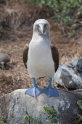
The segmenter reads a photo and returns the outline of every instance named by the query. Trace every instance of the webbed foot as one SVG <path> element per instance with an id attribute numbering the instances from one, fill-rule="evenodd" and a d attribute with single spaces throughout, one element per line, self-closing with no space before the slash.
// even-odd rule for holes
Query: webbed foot
<path id="1" fill-rule="evenodd" d="M 54 88 L 52 86 L 52 78 L 50 78 L 48 87 L 46 88 L 44 88 L 43 92 L 48 96 L 52 97 L 56 97 L 59 96 L 59 92 Z"/>
<path id="2" fill-rule="evenodd" d="M 25 94 L 35 97 L 41 94 L 42 93 L 42 89 L 41 88 L 37 86 L 35 78 L 32 78 L 32 82 L 34 87 L 30 88 L 25 91 Z"/>
<path id="3" fill-rule="evenodd" d="M 25 91 L 25 94 L 35 97 L 41 94 L 42 93 L 42 89 L 37 86 L 35 87 L 30 88 Z"/>
<path id="4" fill-rule="evenodd" d="M 49 87 L 45 88 L 44 87 L 44 92 L 46 95 L 51 97 L 55 97 L 59 96 L 59 93 L 55 88 Z"/>

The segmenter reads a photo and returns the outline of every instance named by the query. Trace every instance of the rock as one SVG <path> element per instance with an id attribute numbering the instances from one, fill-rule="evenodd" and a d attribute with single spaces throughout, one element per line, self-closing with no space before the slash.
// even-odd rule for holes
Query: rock
<path id="1" fill-rule="evenodd" d="M 71 67 L 76 68 L 78 72 L 79 71 L 82 72 L 82 58 L 78 59 L 77 59 L 70 62 Z"/>
<path id="2" fill-rule="evenodd" d="M 59 85 L 63 86 L 64 85 L 69 89 L 73 90 L 77 89 L 82 88 L 82 72 L 79 72 L 72 67 L 72 66 L 62 64 L 60 65 L 59 66 L 59 67 L 57 71 L 54 76 L 54 81 L 58 83 Z"/>
<path id="3" fill-rule="evenodd" d="M 5 54 L 4 53 L 0 53 L 0 63 L 3 63 L 4 67 L 6 67 L 7 63 L 11 61 L 10 60 L 9 57 Z"/>
<path id="4" fill-rule="evenodd" d="M 26 89 L 18 89 L 20 90 L 16 90 L 11 93 L 8 94 L 3 96 L 0 101 L 1 103 L 1 107 L 0 105 L 1 110 L 0 113 L 4 115 L 5 119 L 7 122 L 7 124 L 23 124 L 24 120 L 24 117 L 26 114 L 27 113 L 33 117 L 33 118 L 38 117 L 39 121 L 39 124 L 46 124 L 46 118 L 48 118 L 48 114 L 44 114 L 43 111 L 44 111 L 43 108 L 46 104 L 50 107 L 52 107 L 57 111 L 58 115 L 57 120 L 63 124 L 67 124 L 69 122 L 70 124 L 71 120 L 72 120 L 76 118 L 76 114 L 80 112 L 81 112 L 82 115 L 82 112 L 77 105 L 77 101 L 82 98 L 82 97 L 71 92 L 63 91 L 59 90 L 59 95 L 60 93 L 59 97 L 49 97 L 44 94 L 44 93 L 35 98 L 24 94 Z M 29 123 L 27 124 L 31 124 L 33 123 Z M 74 124 L 76 124 L 75 122 Z"/>
<path id="5" fill-rule="evenodd" d="M 9 57 L 5 54 L 4 53 L 0 53 L 0 62 L 2 62 L 6 63 L 10 61 Z"/>

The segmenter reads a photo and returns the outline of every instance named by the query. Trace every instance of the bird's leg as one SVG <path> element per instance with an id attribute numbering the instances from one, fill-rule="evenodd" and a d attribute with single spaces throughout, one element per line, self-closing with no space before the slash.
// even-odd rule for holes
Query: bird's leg
<path id="1" fill-rule="evenodd" d="M 59 92 L 54 88 L 52 86 L 52 78 L 49 79 L 49 84 L 47 88 L 44 88 L 44 92 L 47 96 L 54 97 L 59 96 Z"/>
<path id="2" fill-rule="evenodd" d="M 41 94 L 42 93 L 42 89 L 37 86 L 35 78 L 32 78 L 32 82 L 34 87 L 30 88 L 25 91 L 25 94 L 35 97 Z"/>

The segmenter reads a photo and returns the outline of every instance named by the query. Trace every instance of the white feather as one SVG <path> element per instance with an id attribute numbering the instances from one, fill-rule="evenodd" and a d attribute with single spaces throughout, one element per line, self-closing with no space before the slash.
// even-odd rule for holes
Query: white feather
<path id="1" fill-rule="evenodd" d="M 32 39 L 29 45 L 28 57 L 27 66 L 27 67 L 30 77 L 34 77 L 36 78 L 43 77 L 47 77 L 51 78 L 54 77 L 55 70 L 54 66 L 54 62 L 52 58 L 52 55 L 50 45 L 50 26 L 47 20 L 43 19 L 41 19 L 37 20 L 34 24 L 33 29 L 33 34 Z M 44 24 L 47 24 L 47 26 L 45 29 Z M 39 25 L 39 28 L 36 26 Z"/>
<path id="2" fill-rule="evenodd" d="M 43 40 L 43 39 L 39 37 L 39 39 L 35 41 L 33 40 L 31 41 L 29 45 L 28 60 L 27 65 L 28 71 L 31 77 L 36 77 L 34 78 L 43 77 L 51 77 L 51 78 L 53 77 L 55 72 L 53 59 L 52 58 L 51 50 L 49 42 L 46 42 L 46 40 Z"/>

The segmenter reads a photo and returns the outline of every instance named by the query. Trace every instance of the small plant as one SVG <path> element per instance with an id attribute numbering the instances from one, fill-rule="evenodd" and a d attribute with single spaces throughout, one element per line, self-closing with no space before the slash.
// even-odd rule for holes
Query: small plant
<path id="1" fill-rule="evenodd" d="M 47 120 L 46 121 L 47 124 L 61 124 L 61 123 L 57 121 L 57 114 L 56 110 L 52 109 L 54 108 L 49 108 L 49 106 L 45 105 L 47 106 L 44 106 L 45 113 L 47 113 L 49 115 Z"/>
<path id="2" fill-rule="evenodd" d="M 24 123 L 22 124 L 27 124 L 29 121 L 29 124 L 31 123 L 35 124 L 39 124 L 39 122 L 38 117 L 36 117 L 34 118 L 27 113 L 24 119 Z"/>
<path id="3" fill-rule="evenodd" d="M 80 109 L 82 110 L 82 100 L 78 100 L 77 103 Z"/>
<path id="4" fill-rule="evenodd" d="M 61 124 L 61 123 L 57 121 L 57 114 L 56 110 L 55 110 L 51 108 L 50 109 L 47 105 L 43 107 L 44 109 L 44 113 L 47 114 L 48 114 L 48 119 L 46 120 L 46 124 Z M 29 124 L 27 123 L 31 124 L 29 123 L 34 124 L 39 124 L 39 120 L 38 117 L 36 117 L 34 118 L 27 113 L 24 119 L 24 123 L 22 124 Z"/>
<path id="5" fill-rule="evenodd" d="M 82 115 L 78 114 L 77 115 L 77 119 L 79 124 L 82 124 Z M 82 100 L 78 100 L 77 103 L 80 109 L 82 110 Z"/>
<path id="6" fill-rule="evenodd" d="M 77 119 L 79 124 L 82 124 L 82 115 L 78 114 L 77 115 Z"/>
<path id="7" fill-rule="evenodd" d="M 73 30 L 71 32 L 71 36 L 75 36 L 76 32 L 77 31 Z"/>
<path id="8" fill-rule="evenodd" d="M 0 124 L 5 124 L 3 121 L 2 116 L 0 116 Z"/>

